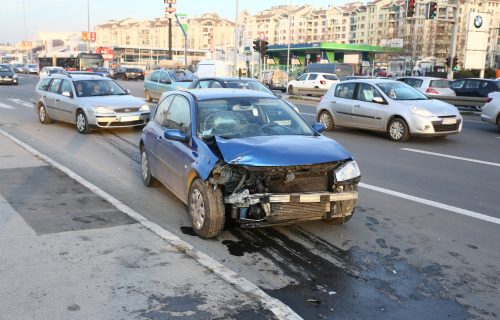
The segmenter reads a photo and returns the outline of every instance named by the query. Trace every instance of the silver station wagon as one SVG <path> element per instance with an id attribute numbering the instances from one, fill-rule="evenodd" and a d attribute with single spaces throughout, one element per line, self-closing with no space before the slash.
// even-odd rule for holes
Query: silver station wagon
<path id="1" fill-rule="evenodd" d="M 327 130 L 333 130 L 335 125 L 386 132 L 391 140 L 398 142 L 406 141 L 412 136 L 419 135 L 424 136 L 443 137 L 460 132 L 462 128 L 462 118 L 457 108 L 447 103 L 429 98 L 419 91 L 408 85 L 398 81 L 379 79 L 362 79 L 358 80 L 344 81 L 334 85 L 330 88 L 316 108 L 317 119 L 324 124 Z"/>
<path id="2" fill-rule="evenodd" d="M 130 91 L 122 88 L 113 80 L 97 74 L 67 74 L 66 75 L 56 74 L 45 77 L 40 80 L 36 88 L 34 101 L 36 105 L 35 110 L 41 123 L 46 124 L 51 123 L 52 119 L 76 124 L 76 128 L 79 133 L 85 134 L 96 128 L 107 128 L 130 127 L 143 128 L 150 119 L 150 106 L 141 99 L 129 95 Z"/>

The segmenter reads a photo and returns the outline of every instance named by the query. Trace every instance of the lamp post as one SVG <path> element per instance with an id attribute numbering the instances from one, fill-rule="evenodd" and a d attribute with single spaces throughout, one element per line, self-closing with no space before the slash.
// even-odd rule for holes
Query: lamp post
<path id="1" fill-rule="evenodd" d="M 239 0 L 236 0 L 235 24 L 234 35 L 234 55 L 233 59 L 234 69 L 234 75 L 238 76 L 239 75 L 238 70 L 238 57 L 239 37 L 238 21 L 239 7 Z"/>
<path id="2" fill-rule="evenodd" d="M 89 53 L 91 53 L 90 44 L 90 12 L 89 1 L 91 0 L 87 0 L 87 20 L 88 24 L 87 29 L 87 48 Z"/>
<path id="3" fill-rule="evenodd" d="M 290 15 L 292 3 L 292 0 L 290 0 L 288 11 L 288 38 L 287 57 L 287 72 L 289 75 L 290 71 L 290 50 L 291 34 L 291 30 Z"/>
<path id="4" fill-rule="evenodd" d="M 169 27 L 168 39 L 169 55 L 169 60 L 173 60 L 172 51 L 172 14 L 176 12 L 176 9 L 171 5 L 176 4 L 176 0 L 164 0 L 164 3 L 169 5 L 165 9 L 165 13 L 166 11 L 168 15 Z"/>

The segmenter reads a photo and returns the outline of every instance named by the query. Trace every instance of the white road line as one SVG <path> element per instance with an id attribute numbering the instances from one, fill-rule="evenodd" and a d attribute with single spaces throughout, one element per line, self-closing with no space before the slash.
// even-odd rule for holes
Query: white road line
<path id="1" fill-rule="evenodd" d="M 24 107 L 33 108 L 33 104 L 19 99 L 8 99 L 11 101 L 17 104 L 24 106 Z"/>
<path id="2" fill-rule="evenodd" d="M 10 106 L 11 105 L 5 104 L 0 102 L 0 108 L 9 109 L 14 109 L 14 107 Z"/>
<path id="3" fill-rule="evenodd" d="M 301 112 L 301 114 L 306 115 L 312 116 L 316 116 L 316 114 L 306 113 Z"/>
<path id="4" fill-rule="evenodd" d="M 500 163 L 491 162 L 473 159 L 455 156 L 444 154 L 426 151 L 422 150 L 407 148 L 401 148 L 401 150 L 409 151 L 412 152 L 425 154 L 448 158 L 465 161 L 483 164 L 487 165 L 496 166 L 500 167 Z"/>
<path id="5" fill-rule="evenodd" d="M 453 206 L 447 205 L 442 203 L 413 196 L 395 191 L 371 185 L 363 183 L 359 183 L 360 187 L 390 195 L 423 204 L 441 209 L 455 213 L 467 216 L 481 220 L 493 223 L 500 225 L 500 219 L 483 214 Z"/>
<path id="6" fill-rule="evenodd" d="M 279 300 L 270 296 L 262 290 L 256 285 L 206 254 L 196 249 L 191 245 L 170 232 L 164 229 L 156 223 L 152 222 L 131 208 L 63 165 L 59 163 L 25 143 L 4 131 L 0 128 L 0 133 L 25 149 L 54 167 L 65 173 L 72 178 L 115 206 L 118 209 L 137 221 L 145 227 L 162 238 L 175 248 L 176 250 L 189 256 L 228 283 L 232 285 L 250 298 L 258 300 L 264 307 L 274 313 L 278 319 L 286 319 L 296 320 L 303 319 L 288 306 Z"/>

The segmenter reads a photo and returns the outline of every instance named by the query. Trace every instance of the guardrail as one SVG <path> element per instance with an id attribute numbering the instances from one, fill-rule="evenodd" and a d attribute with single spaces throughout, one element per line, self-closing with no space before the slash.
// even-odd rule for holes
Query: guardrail
<path id="1" fill-rule="evenodd" d="M 482 97 L 478 97 L 456 96 L 450 96 L 434 95 L 430 95 L 429 98 L 440 100 L 451 104 L 457 107 L 480 107 L 484 106 L 487 101 L 487 98 Z"/>
<path id="2" fill-rule="evenodd" d="M 329 89 L 313 88 L 306 89 L 302 88 L 293 88 L 293 94 L 296 95 L 306 95 L 323 96 L 328 90 Z"/>

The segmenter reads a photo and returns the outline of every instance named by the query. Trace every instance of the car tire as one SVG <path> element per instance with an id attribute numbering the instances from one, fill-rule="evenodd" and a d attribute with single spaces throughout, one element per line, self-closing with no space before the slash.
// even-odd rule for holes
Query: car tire
<path id="1" fill-rule="evenodd" d="M 149 91 L 150 90 L 145 90 L 145 93 L 144 94 L 146 102 L 152 102 L 152 100 L 153 100 L 151 95 Z"/>
<path id="2" fill-rule="evenodd" d="M 83 111 L 82 110 L 78 110 L 76 116 L 76 127 L 77 131 L 81 134 L 86 134 L 90 133 L 90 126 L 89 126 L 87 117 Z"/>
<path id="3" fill-rule="evenodd" d="M 397 142 L 407 142 L 410 137 L 408 126 L 405 121 L 405 120 L 399 117 L 398 117 L 391 120 L 388 125 L 387 132 L 388 135 L 391 140 Z"/>
<path id="4" fill-rule="evenodd" d="M 293 87 L 291 84 L 289 87 L 288 85 L 288 90 L 287 91 L 289 95 L 292 95 L 293 93 Z"/>
<path id="5" fill-rule="evenodd" d="M 147 153 L 143 145 L 141 148 L 141 175 L 144 185 L 148 187 L 155 187 L 159 185 L 159 181 L 153 176 L 152 177 L 149 159 L 147 155 Z"/>
<path id="6" fill-rule="evenodd" d="M 341 213 L 341 216 L 337 216 L 329 219 L 324 219 L 323 221 L 328 224 L 332 224 L 337 225 L 346 223 L 351 219 L 354 214 L 355 210 L 354 208 L 355 204 L 355 200 L 351 200 L 347 201 L 337 202 L 340 207 L 338 211 L 342 212 Z"/>
<path id="7" fill-rule="evenodd" d="M 222 193 L 219 188 L 214 189 L 209 183 L 196 179 L 195 179 L 190 186 L 188 198 L 188 208 L 191 221 L 194 230 L 197 235 L 205 239 L 214 238 L 220 234 L 225 224 L 225 210 Z"/>
<path id="8" fill-rule="evenodd" d="M 328 110 L 324 110 L 322 111 L 321 111 L 318 118 L 319 122 L 324 124 L 325 126 L 325 130 L 327 131 L 331 131 L 333 130 L 335 126 L 333 118 Z"/>
<path id="9" fill-rule="evenodd" d="M 497 125 L 497 129 L 499 133 L 500 131 L 500 113 L 499 116 L 498 115 L 496 123 Z"/>
<path id="10" fill-rule="evenodd" d="M 39 121 L 43 124 L 50 124 L 52 121 L 44 105 L 42 104 L 41 104 L 38 109 L 38 113 Z"/>

